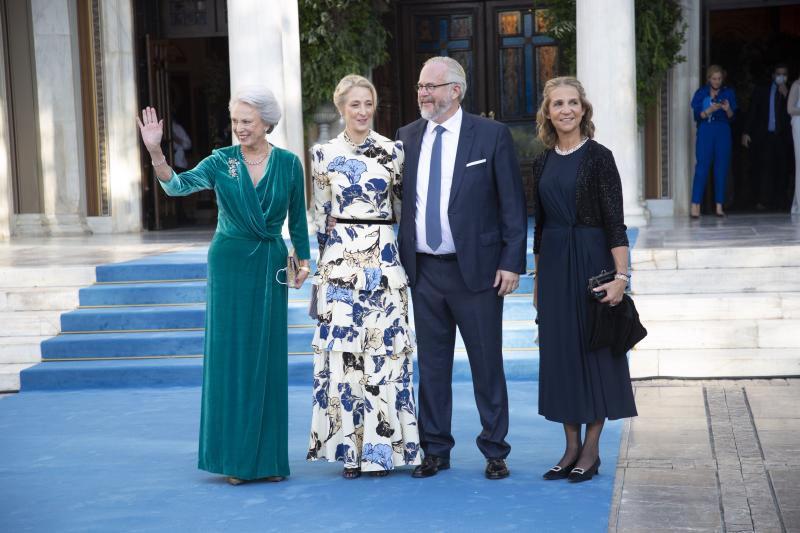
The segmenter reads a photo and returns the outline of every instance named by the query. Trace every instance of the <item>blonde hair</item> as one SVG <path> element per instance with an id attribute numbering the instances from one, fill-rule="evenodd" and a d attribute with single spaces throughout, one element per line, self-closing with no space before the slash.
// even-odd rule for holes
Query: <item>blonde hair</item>
<path id="1" fill-rule="evenodd" d="M 719 73 L 722 78 L 723 83 L 727 74 L 725 70 L 721 66 L 717 64 L 712 64 L 707 68 L 706 73 L 706 81 L 710 80 L 711 76 L 714 74 Z"/>
<path id="2" fill-rule="evenodd" d="M 366 78 L 362 76 L 354 74 L 350 74 L 343 77 L 339 82 L 333 93 L 333 102 L 339 112 L 342 113 L 342 108 L 346 102 L 347 95 L 351 89 L 358 87 L 365 88 L 369 90 L 372 96 L 373 102 L 373 106 L 377 109 L 377 94 L 374 85 Z"/>
<path id="3" fill-rule="evenodd" d="M 586 97 L 585 90 L 580 81 L 573 77 L 557 77 L 547 81 L 543 90 L 543 99 L 536 116 L 537 124 L 537 135 L 540 140 L 547 148 L 551 149 L 556 145 L 558 138 L 556 131 L 548 115 L 549 108 L 551 101 L 551 93 L 555 88 L 562 87 L 571 87 L 577 90 L 584 113 L 580 125 L 581 137 L 594 138 L 595 127 L 592 121 L 593 111 L 593 107 Z"/>

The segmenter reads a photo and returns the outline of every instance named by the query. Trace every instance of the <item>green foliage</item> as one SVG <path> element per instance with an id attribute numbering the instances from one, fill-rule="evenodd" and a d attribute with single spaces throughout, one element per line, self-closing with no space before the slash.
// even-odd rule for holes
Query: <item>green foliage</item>
<path id="1" fill-rule="evenodd" d="M 556 0 L 548 3 L 545 17 L 549 35 L 556 39 L 559 43 L 559 70 L 561 74 L 575 76 L 577 71 L 576 58 L 576 13 L 575 0 Z"/>
<path id="2" fill-rule="evenodd" d="M 388 59 L 386 48 L 388 34 L 382 24 L 380 13 L 373 0 L 298 0 L 300 29 L 303 109 L 306 120 L 310 119 L 311 113 L 322 103 L 331 101 L 333 92 L 339 80 L 347 74 L 365 74 Z"/>
<path id="3" fill-rule="evenodd" d="M 670 68 L 686 59 L 678 53 L 684 41 L 687 26 L 683 19 L 678 0 L 635 0 L 637 100 L 640 121 L 646 108 L 655 103 L 662 83 Z M 574 75 L 576 71 L 576 27 L 575 0 L 551 0 L 548 4 L 549 34 L 558 40 L 561 48 L 561 71 L 566 74 Z M 609 13 L 609 20 L 613 20 L 613 13 Z"/>
<path id="4" fill-rule="evenodd" d="M 640 113 L 656 102 L 658 94 L 669 69 L 674 65 L 687 59 L 678 54 L 684 41 L 687 26 L 683 19 L 679 3 L 674 0 L 636 0 L 635 5 L 636 12 L 637 84 L 637 101 Z"/>

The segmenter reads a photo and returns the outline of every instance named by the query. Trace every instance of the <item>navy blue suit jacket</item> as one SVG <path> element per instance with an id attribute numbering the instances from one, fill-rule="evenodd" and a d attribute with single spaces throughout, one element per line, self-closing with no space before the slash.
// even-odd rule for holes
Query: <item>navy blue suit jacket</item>
<path id="1" fill-rule="evenodd" d="M 464 112 L 461 126 L 447 213 L 456 249 L 458 264 L 466 285 L 473 291 L 482 291 L 492 287 L 498 269 L 523 274 L 526 270 L 527 217 L 525 197 L 518 164 L 510 132 L 504 124 Z M 427 120 L 420 119 L 399 129 L 395 138 L 403 142 L 405 155 L 402 208 L 398 241 L 400 257 L 412 287 L 416 284 L 416 195 L 419 155 Z M 485 163 L 466 165 L 484 159 Z"/>

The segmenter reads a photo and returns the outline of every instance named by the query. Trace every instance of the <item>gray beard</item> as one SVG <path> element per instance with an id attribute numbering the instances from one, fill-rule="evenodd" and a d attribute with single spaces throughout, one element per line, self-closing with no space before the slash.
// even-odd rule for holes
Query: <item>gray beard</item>
<path id="1" fill-rule="evenodd" d="M 428 111 L 424 111 L 422 107 L 420 107 L 420 114 L 422 118 L 430 121 L 434 121 L 445 113 L 449 107 L 448 103 L 444 101 L 444 106 L 438 102 L 433 102 L 434 106 L 433 110 L 429 112 Z"/>

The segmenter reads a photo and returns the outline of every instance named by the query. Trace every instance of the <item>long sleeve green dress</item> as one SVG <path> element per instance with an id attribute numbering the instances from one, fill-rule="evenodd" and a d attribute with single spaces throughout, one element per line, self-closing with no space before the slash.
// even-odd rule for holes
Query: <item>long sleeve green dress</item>
<path id="1" fill-rule="evenodd" d="M 210 472 L 246 479 L 289 475 L 288 451 L 287 318 L 288 292 L 284 275 L 288 251 L 280 233 L 288 212 L 290 237 L 299 259 L 310 257 L 305 207 L 303 170 L 298 157 L 289 151 L 273 147 L 263 178 L 254 187 L 237 145 L 216 150 L 191 170 L 173 175 L 169 182 L 160 183 L 169 196 L 183 196 L 202 189 L 215 189 L 218 208 L 218 224 L 209 249 L 204 371 L 199 447 L 199 468 Z"/>

